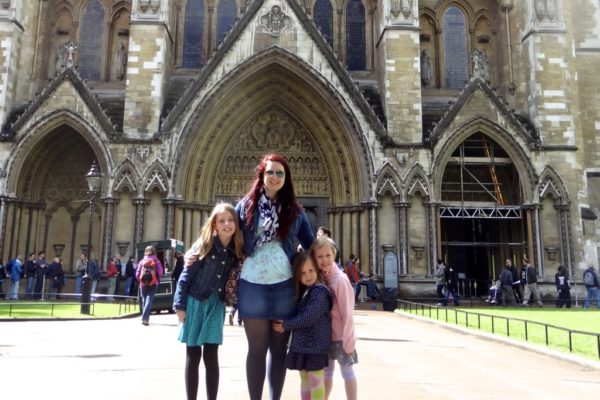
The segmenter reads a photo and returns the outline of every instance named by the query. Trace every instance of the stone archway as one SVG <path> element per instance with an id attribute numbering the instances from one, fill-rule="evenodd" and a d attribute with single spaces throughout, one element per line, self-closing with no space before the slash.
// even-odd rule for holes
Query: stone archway
<path id="1" fill-rule="evenodd" d="M 58 125 L 50 131 L 42 134 L 40 138 L 20 148 L 20 163 L 10 170 L 12 176 L 6 177 L 13 182 L 14 196 L 7 205 L 4 219 L 3 254 L 4 258 L 32 252 L 46 251 L 48 260 L 55 256 L 62 257 L 64 270 L 69 273 L 78 255 L 87 245 L 87 237 L 89 222 L 88 201 L 89 197 L 85 177 L 93 161 L 99 161 L 94 149 L 85 138 L 72 126 L 67 124 Z M 101 207 L 96 207 L 92 236 L 92 253 L 99 257 L 101 249 L 102 213 Z"/>
<path id="2" fill-rule="evenodd" d="M 176 215 L 175 232 L 182 230 L 185 242 L 191 240 L 193 227 L 197 227 L 210 206 L 218 199 L 234 201 L 246 192 L 253 177 L 253 169 L 264 154 L 271 152 L 282 153 L 290 163 L 297 194 L 315 224 L 321 224 L 330 226 L 341 248 L 364 246 L 364 255 L 369 253 L 368 229 L 351 230 L 350 226 L 369 226 L 369 215 L 362 203 L 372 198 L 370 177 L 372 173 L 371 151 L 361 130 L 359 121 L 349 113 L 344 98 L 331 86 L 313 76 L 306 66 L 282 50 L 277 49 L 268 52 L 239 67 L 213 92 L 197 102 L 188 123 L 184 128 L 175 150 L 178 156 L 172 169 L 174 180 L 173 194 L 182 198 L 184 203 Z"/>

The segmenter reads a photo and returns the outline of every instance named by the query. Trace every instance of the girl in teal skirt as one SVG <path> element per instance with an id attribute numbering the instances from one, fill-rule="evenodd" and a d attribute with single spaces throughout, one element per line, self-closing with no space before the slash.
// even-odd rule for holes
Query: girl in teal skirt
<path id="1" fill-rule="evenodd" d="M 174 299 L 174 307 L 181 325 L 179 340 L 186 345 L 185 383 L 188 400 L 196 400 L 199 381 L 199 366 L 203 353 L 206 372 L 206 385 L 207 399 L 217 399 L 219 379 L 218 346 L 223 342 L 223 323 L 225 315 L 225 288 L 231 267 L 241 259 L 242 255 L 243 240 L 239 225 L 238 215 L 232 205 L 225 203 L 219 203 L 215 207 L 207 221 L 202 228 L 198 239 L 186 254 L 184 259 L 194 261 L 185 267 L 178 281 Z"/>

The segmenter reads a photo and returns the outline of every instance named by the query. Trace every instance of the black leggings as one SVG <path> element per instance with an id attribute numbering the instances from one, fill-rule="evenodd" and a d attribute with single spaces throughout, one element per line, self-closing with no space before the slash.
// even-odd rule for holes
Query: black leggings
<path id="1" fill-rule="evenodd" d="M 271 354 L 268 363 L 271 400 L 276 400 L 280 399 L 285 379 L 286 371 L 285 361 L 286 357 L 286 347 L 289 336 L 289 332 L 281 334 L 276 332 L 272 329 L 270 320 L 248 319 L 244 319 L 244 326 L 248 343 L 248 351 L 246 363 L 246 374 L 250 400 L 261 400 L 266 372 L 266 361 L 267 351 Z"/>
<path id="2" fill-rule="evenodd" d="M 207 399 L 212 400 L 217 399 L 219 380 L 218 344 L 206 344 L 203 346 L 186 347 L 186 354 L 185 377 L 187 400 L 197 400 L 199 380 L 199 366 L 202 355 L 202 350 L 204 347 L 204 362 L 206 373 L 206 387 Z"/>

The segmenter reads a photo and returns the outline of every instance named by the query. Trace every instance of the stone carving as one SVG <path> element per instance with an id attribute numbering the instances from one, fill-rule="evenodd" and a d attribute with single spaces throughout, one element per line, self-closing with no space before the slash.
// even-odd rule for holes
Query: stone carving
<path id="1" fill-rule="evenodd" d="M 55 75 L 56 75 L 60 74 L 63 69 L 66 65 L 66 51 L 65 46 L 66 42 L 63 44 L 58 46 L 55 53 Z"/>
<path id="2" fill-rule="evenodd" d="M 473 75 L 481 77 L 485 80 L 489 79 L 489 63 L 486 53 L 475 48 L 471 54 L 471 58 L 473 63 Z"/>
<path id="3" fill-rule="evenodd" d="M 316 146 L 302 127 L 287 114 L 277 109 L 272 109 L 259 115 L 238 133 L 238 138 L 230 147 L 218 169 L 219 173 L 214 185 L 214 192 L 220 196 L 239 196 L 247 191 L 252 180 L 252 172 L 265 153 L 273 151 L 285 154 L 293 174 L 294 184 L 298 195 L 305 196 L 328 196 L 330 190 L 325 167 Z"/>
<path id="4" fill-rule="evenodd" d="M 117 52 L 116 59 L 116 75 L 117 79 L 122 80 L 124 79 L 125 75 L 127 60 L 127 50 L 124 43 L 121 43 Z"/>
<path id="5" fill-rule="evenodd" d="M 282 11 L 280 6 L 275 5 L 271 9 L 267 14 L 260 17 L 260 22 L 263 27 L 265 27 L 268 33 L 273 36 L 280 36 L 281 31 L 292 24 L 292 19 L 288 16 Z"/>
<path id="6" fill-rule="evenodd" d="M 0 2 L 0 6 L 4 9 L 9 9 L 11 4 L 11 0 L 3 0 L 1 1 Z"/>
<path id="7" fill-rule="evenodd" d="M 432 78 L 432 70 L 431 59 L 426 49 L 424 49 L 421 54 L 420 67 L 421 65 L 421 82 L 424 87 L 429 86 Z"/>
<path id="8" fill-rule="evenodd" d="M 75 52 L 78 48 L 76 44 L 72 41 L 69 41 L 64 44 L 64 48 L 66 52 L 66 67 L 69 68 L 73 67 L 74 63 L 74 59 L 73 56 Z"/>
<path id="9" fill-rule="evenodd" d="M 160 0 L 140 0 L 139 3 L 139 10 L 145 13 L 148 9 L 150 9 L 152 13 L 156 13 L 159 11 L 161 4 Z"/>
<path id="10" fill-rule="evenodd" d="M 392 15 L 396 18 L 401 14 L 403 15 L 405 19 L 410 18 L 413 12 L 413 0 L 391 0 L 391 11 Z"/>
<path id="11" fill-rule="evenodd" d="M 556 22 L 558 15 L 558 5 L 557 0 L 535 0 L 534 7 L 537 19 L 541 22 L 547 18 L 550 22 Z"/>
<path id="12" fill-rule="evenodd" d="M 149 146 L 140 145 L 140 146 L 135 147 L 133 151 L 137 157 L 138 160 L 142 162 L 146 162 L 150 153 L 150 149 L 151 150 Z"/>

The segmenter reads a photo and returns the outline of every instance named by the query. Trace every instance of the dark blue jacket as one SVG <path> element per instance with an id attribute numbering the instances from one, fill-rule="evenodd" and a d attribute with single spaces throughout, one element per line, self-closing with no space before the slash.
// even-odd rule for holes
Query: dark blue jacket
<path id="1" fill-rule="evenodd" d="M 296 253 L 296 241 L 299 241 L 304 249 L 309 249 L 315 239 L 308 219 L 304 211 L 301 211 L 293 222 L 287 237 L 285 238 L 279 238 L 283 249 L 290 261 Z M 256 246 L 257 237 L 256 235 L 259 216 L 258 208 L 255 210 L 252 227 L 248 227 L 246 223 L 245 208 L 249 198 L 246 196 L 235 206 L 239 218 L 244 240 L 244 245 L 243 252 L 246 257 L 252 256 Z"/>
<path id="2" fill-rule="evenodd" d="M 200 301 L 204 301 L 208 299 L 216 289 L 218 292 L 219 298 L 223 303 L 225 295 L 225 288 L 231 267 L 239 260 L 235 257 L 233 239 L 227 248 L 224 247 L 217 236 L 214 240 L 212 249 L 204 258 L 183 269 L 178 281 L 174 299 L 173 309 L 178 310 L 186 310 L 188 296 Z"/>
<path id="3" fill-rule="evenodd" d="M 305 296 L 303 296 L 298 305 L 298 314 L 294 317 L 283 321 L 283 327 L 285 331 L 293 330 L 292 340 L 290 347 L 290 351 L 304 354 L 327 354 L 331 345 L 332 331 L 332 323 L 331 310 L 333 302 L 332 294 L 329 288 L 322 284 L 316 284 L 309 287 Z"/>

